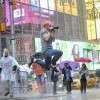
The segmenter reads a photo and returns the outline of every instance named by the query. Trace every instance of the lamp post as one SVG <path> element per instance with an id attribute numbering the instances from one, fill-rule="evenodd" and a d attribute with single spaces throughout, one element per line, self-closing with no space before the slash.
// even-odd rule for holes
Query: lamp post
<path id="1" fill-rule="evenodd" d="M 64 24 L 65 28 L 64 26 L 65 31 L 65 35 L 67 39 L 66 27 L 66 22 L 65 9 L 65 4 L 64 6 L 65 0 L 60 0 L 62 1 L 63 9 L 64 18 L 65 26 Z"/>
<path id="2" fill-rule="evenodd" d="M 14 26 L 14 22 L 13 9 L 13 0 L 9 0 L 10 10 L 10 18 L 11 30 L 11 41 L 10 39 L 11 43 L 12 55 L 14 58 L 15 56 L 15 35 L 14 37 L 15 33 Z"/>
<path id="3" fill-rule="evenodd" d="M 92 54 L 93 66 L 93 71 L 94 69 L 94 50 L 92 48 Z"/>

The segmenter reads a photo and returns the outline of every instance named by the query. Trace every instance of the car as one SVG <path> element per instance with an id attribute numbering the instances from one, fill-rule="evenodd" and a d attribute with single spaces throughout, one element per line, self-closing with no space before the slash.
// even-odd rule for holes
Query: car
<path id="1" fill-rule="evenodd" d="M 71 86 L 72 86 L 73 89 L 79 89 L 80 87 L 80 77 L 79 72 L 75 72 L 75 74 L 73 78 L 73 82 Z"/>
<path id="2" fill-rule="evenodd" d="M 97 79 L 95 74 L 93 73 L 89 73 L 89 77 L 87 79 L 87 85 L 88 87 L 92 87 L 95 86 L 96 82 L 97 84 Z"/>
<path id="3" fill-rule="evenodd" d="M 89 73 L 89 75 L 87 77 L 87 87 L 91 87 L 95 86 L 96 82 L 97 84 L 97 79 L 95 74 L 93 73 Z M 72 88 L 75 89 L 79 89 L 81 85 L 80 82 L 80 76 L 78 72 L 76 72 L 74 77 L 73 78 Z"/>

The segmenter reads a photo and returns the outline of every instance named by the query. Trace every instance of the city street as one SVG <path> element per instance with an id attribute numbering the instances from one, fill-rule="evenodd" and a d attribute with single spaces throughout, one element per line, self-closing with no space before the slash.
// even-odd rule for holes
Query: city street
<path id="1" fill-rule="evenodd" d="M 90 88 L 92 89 L 88 89 L 87 92 L 88 93 L 85 93 L 81 94 L 79 90 L 74 90 L 73 89 L 72 94 L 66 94 L 66 91 L 61 91 L 57 93 L 59 94 L 54 95 L 50 92 L 51 93 L 39 94 L 26 93 L 23 95 L 24 94 L 20 95 L 22 94 L 14 96 L 13 98 L 0 96 L 0 100 L 100 100 L 100 89 L 98 88 Z"/>

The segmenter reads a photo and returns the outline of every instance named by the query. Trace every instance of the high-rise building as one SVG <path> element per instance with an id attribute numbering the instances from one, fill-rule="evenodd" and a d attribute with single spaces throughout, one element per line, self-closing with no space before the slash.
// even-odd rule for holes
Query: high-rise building
<path id="1" fill-rule="evenodd" d="M 99 26 L 98 18 L 97 20 L 92 20 L 90 14 L 90 9 L 88 6 L 89 2 L 94 0 L 16 0 L 15 10 L 14 8 L 13 10 L 13 14 L 14 20 L 13 18 L 14 24 L 14 37 L 15 43 L 16 57 L 20 63 L 28 61 L 31 54 L 33 54 L 39 47 L 36 48 L 35 43 L 36 41 L 37 43 L 36 38 L 40 38 L 40 34 L 39 33 L 41 29 L 42 25 L 42 23 L 46 20 L 50 20 L 55 26 L 59 26 L 59 30 L 56 33 L 56 39 L 60 40 L 69 41 L 87 41 L 93 39 L 97 39 L 98 36 L 99 38 L 99 29 L 97 32 L 95 25 L 98 25 L 97 30 Z M 12 37 L 11 30 L 10 9 L 8 0 L 5 0 L 6 14 L 6 32 L 1 32 L 0 37 L 1 40 L 5 38 L 6 43 L 5 46 L 2 46 L 1 44 L 1 51 L 4 47 L 8 47 L 10 51 L 12 51 L 11 46 Z M 93 1 L 92 4 L 93 4 L 91 9 L 93 10 L 94 6 Z M 97 4 L 95 4 L 95 8 L 99 7 L 100 8 Z M 1 41 L 0 43 L 2 44 L 5 43 Z M 99 16 L 100 18 L 100 16 L 99 12 L 97 16 Z M 96 12 L 94 10 L 93 14 Z M 0 54 L 1 56 L 2 54 L 2 53 Z M 94 26 L 92 25 L 95 24 Z M 96 31 L 96 36 L 95 34 Z"/>

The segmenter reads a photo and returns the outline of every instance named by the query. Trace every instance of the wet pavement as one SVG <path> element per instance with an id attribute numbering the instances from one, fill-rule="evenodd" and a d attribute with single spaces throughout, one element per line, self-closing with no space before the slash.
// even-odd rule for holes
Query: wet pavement
<path id="1" fill-rule="evenodd" d="M 66 94 L 66 91 L 59 91 L 58 94 L 55 95 L 51 92 L 42 94 L 30 92 L 24 93 L 25 94 L 22 93 L 14 95 L 13 99 L 12 97 L 11 99 L 8 95 L 8 97 L 0 96 L 0 100 L 100 100 L 100 88 L 89 88 L 91 89 L 87 89 L 87 93 L 80 93 L 80 91 L 78 90 L 74 90 L 73 89 L 72 94 Z"/>

